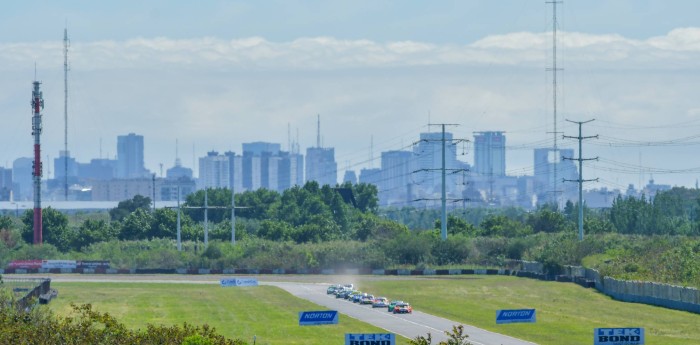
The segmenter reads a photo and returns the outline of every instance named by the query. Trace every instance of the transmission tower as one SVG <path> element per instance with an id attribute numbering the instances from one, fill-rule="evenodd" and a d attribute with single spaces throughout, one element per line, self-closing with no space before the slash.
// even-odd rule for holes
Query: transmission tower
<path id="1" fill-rule="evenodd" d="M 456 173 L 465 170 L 463 169 L 446 169 L 446 144 L 448 141 L 456 143 L 467 141 L 466 139 L 446 139 L 445 132 L 445 126 L 458 126 L 458 124 L 429 124 L 429 126 L 440 126 L 442 131 L 441 139 L 424 139 L 420 141 L 429 142 L 441 142 L 441 169 L 420 169 L 413 172 L 413 173 L 421 171 L 441 171 L 441 238 L 446 241 L 447 237 L 447 226 L 446 203 L 447 199 L 446 194 L 446 172 Z M 415 199 L 414 201 L 429 200 L 437 200 L 435 199 L 423 199 Z M 453 201 L 462 201 L 462 199 L 450 199 Z"/>
<path id="2" fill-rule="evenodd" d="M 598 181 L 598 179 L 593 179 L 583 180 L 583 161 L 592 160 L 598 160 L 598 157 L 592 158 L 582 158 L 582 143 L 583 139 L 598 138 L 599 135 L 583 137 L 582 134 L 582 125 L 589 122 L 594 121 L 594 119 L 583 121 L 572 121 L 567 119 L 566 121 L 578 124 L 579 131 L 578 136 L 564 136 L 562 138 L 577 139 L 579 144 L 579 154 L 578 159 L 562 157 L 565 160 L 574 160 L 578 161 L 579 167 L 579 178 L 575 180 L 571 180 L 563 179 L 563 182 L 578 182 L 579 187 L 578 216 L 579 240 L 582 241 L 583 239 L 583 199 L 582 188 L 583 182 Z"/>

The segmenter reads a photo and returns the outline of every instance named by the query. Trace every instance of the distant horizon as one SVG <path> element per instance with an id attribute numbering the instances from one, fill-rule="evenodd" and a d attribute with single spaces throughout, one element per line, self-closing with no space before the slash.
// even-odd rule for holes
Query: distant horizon
<path id="1" fill-rule="evenodd" d="M 553 147 L 552 64 L 552 7 L 543 1 L 423 3 L 352 1 L 323 3 L 301 0 L 258 3 L 210 1 L 193 4 L 184 1 L 60 2 L 34 0 L 9 3 L 0 15 L 0 110 L 5 120 L 0 129 L 1 161 L 8 169 L 16 157 L 31 157 L 32 144 L 29 101 L 35 62 L 46 104 L 43 114 L 42 159 L 58 157 L 64 145 L 63 30 L 67 25 L 70 44 L 68 51 L 68 150 L 77 161 L 116 156 L 116 136 L 133 132 L 144 136 L 146 168 L 155 173 L 175 162 L 175 139 L 182 163 L 199 175 L 195 160 L 211 150 L 240 152 L 242 143 L 260 141 L 279 143 L 286 151 L 289 141 L 298 141 L 299 147 L 312 147 L 316 141 L 316 116 L 320 113 L 322 146 L 335 148 L 339 181 L 345 171 L 380 166 L 380 152 L 410 148 L 422 132 L 432 131 L 428 123 L 459 123 L 451 132 L 457 137 L 472 140 L 474 131 L 504 131 L 507 137 L 506 170 L 508 176 L 533 175 L 533 148 Z M 557 81 L 557 133 L 574 137 L 579 129 L 565 120 L 597 120 L 583 126 L 583 136 L 600 135 L 583 143 L 583 156 L 601 159 L 584 163 L 584 179 L 601 179 L 584 185 L 584 189 L 626 189 L 629 183 L 640 188 L 653 178 L 657 183 L 693 188 L 700 177 L 700 162 L 696 162 L 696 146 L 700 144 L 700 100 L 696 97 L 700 73 L 700 2 L 686 0 L 670 3 L 659 0 L 634 1 L 568 0 L 557 6 L 557 67 L 562 68 Z M 473 165 L 473 142 L 458 159 Z M 577 142 L 558 138 L 558 147 L 578 150 Z"/>

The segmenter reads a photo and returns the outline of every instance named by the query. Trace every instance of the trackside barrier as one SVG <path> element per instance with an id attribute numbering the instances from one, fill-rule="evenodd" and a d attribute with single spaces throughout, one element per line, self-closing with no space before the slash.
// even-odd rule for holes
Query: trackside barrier
<path id="1" fill-rule="evenodd" d="M 647 304 L 696 313 L 700 314 L 700 292 L 697 288 L 678 286 L 653 282 L 621 280 L 609 277 L 602 277 L 597 270 L 576 266 L 565 266 L 561 275 L 554 276 L 544 274 L 542 265 L 538 263 L 522 261 L 520 265 L 520 271 L 515 272 L 517 276 L 545 280 L 553 280 L 565 282 L 573 282 L 585 287 L 593 288 L 617 300 L 628 302 Z"/>

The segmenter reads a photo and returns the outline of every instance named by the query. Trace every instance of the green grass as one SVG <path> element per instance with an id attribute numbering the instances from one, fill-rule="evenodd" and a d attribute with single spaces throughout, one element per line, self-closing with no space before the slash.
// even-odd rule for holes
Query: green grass
<path id="1" fill-rule="evenodd" d="M 52 287 L 57 288 L 60 296 L 48 305 L 58 315 L 67 316 L 71 310 L 70 303 L 82 304 L 91 303 L 96 311 L 110 313 L 130 328 L 144 328 L 147 323 L 169 325 L 187 323 L 200 325 L 207 324 L 216 328 L 219 333 L 229 338 L 238 338 L 252 344 L 253 335 L 257 337 L 257 344 L 302 344 L 307 345 L 344 344 L 344 333 L 387 333 L 383 330 L 340 314 L 338 325 L 307 326 L 298 326 L 298 312 L 303 311 L 328 309 L 293 296 L 278 288 L 269 286 L 226 288 L 211 284 L 116 283 L 52 283 Z M 397 344 L 408 344 L 406 339 L 397 337 Z"/>
<path id="2" fill-rule="evenodd" d="M 449 319 L 545 345 L 578 344 L 592 344 L 594 328 L 607 327 L 645 327 L 646 344 L 681 345 L 700 344 L 700 315 L 641 304 L 618 302 L 592 289 L 586 289 L 570 283 L 545 282 L 531 279 L 497 276 L 457 276 L 452 278 L 432 278 L 426 277 L 397 281 L 387 281 L 364 279 L 357 284 L 363 291 L 408 301 L 418 310 L 444 317 Z M 516 324 L 496 325 L 495 320 L 496 310 L 530 308 L 536 309 L 537 322 L 533 324 Z"/>

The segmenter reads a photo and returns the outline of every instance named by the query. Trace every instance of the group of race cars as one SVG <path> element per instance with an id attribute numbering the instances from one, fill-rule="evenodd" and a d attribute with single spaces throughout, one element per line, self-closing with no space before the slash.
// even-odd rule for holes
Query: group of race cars
<path id="1" fill-rule="evenodd" d="M 413 310 L 411 305 L 409 303 L 399 300 L 394 300 L 390 301 L 387 297 L 377 297 L 371 294 L 360 292 L 362 291 L 355 290 L 353 284 L 346 284 L 342 285 L 331 285 L 327 290 L 327 294 L 333 294 L 336 298 L 340 298 L 360 304 L 366 305 L 370 305 L 374 308 L 387 308 L 387 311 L 396 314 L 402 314 L 406 313 L 411 314 Z"/>

